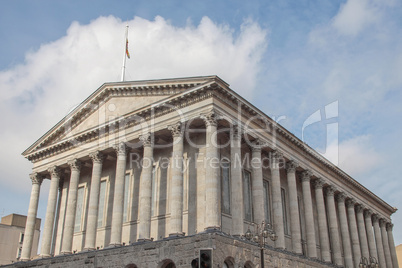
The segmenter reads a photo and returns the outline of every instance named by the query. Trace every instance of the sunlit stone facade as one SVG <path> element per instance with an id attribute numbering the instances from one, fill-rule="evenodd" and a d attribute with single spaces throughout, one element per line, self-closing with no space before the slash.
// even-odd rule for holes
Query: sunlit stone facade
<path id="1" fill-rule="evenodd" d="M 51 180 L 40 254 L 41 260 L 32 262 L 32 267 L 71 260 L 71 254 L 76 254 L 82 262 L 91 255 L 107 263 L 118 262 L 122 267 L 189 267 L 200 247 L 213 248 L 214 267 L 261 267 L 260 248 L 243 237 L 247 230 L 256 228 L 254 223 L 268 222 L 277 236 L 276 242 L 266 239 L 264 264 L 268 267 L 321 267 L 332 266 L 357 267 L 362 258 L 375 258 L 382 267 L 398 267 L 392 232 L 391 214 L 397 211 L 320 155 L 236 93 L 217 76 L 111 83 L 103 85 L 22 154 L 34 164 L 32 175 L 32 191 L 21 259 L 28 260 L 32 245 L 31 238 L 33 234 L 41 183 L 43 179 Z M 156 249 L 151 259 L 143 259 L 139 253 L 145 247 Z M 66 255 L 49 262 L 46 258 L 56 255 Z M 112 252 L 114 257 L 106 258 Z"/>

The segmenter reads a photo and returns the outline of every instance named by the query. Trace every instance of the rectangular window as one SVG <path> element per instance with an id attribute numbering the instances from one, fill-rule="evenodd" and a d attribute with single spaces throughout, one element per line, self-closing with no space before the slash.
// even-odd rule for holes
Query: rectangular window
<path id="1" fill-rule="evenodd" d="M 251 185 L 251 177 L 250 172 L 244 170 L 243 173 L 243 189 L 244 203 L 244 207 L 245 219 L 249 221 L 252 221 L 252 204 Z"/>
<path id="2" fill-rule="evenodd" d="M 17 253 L 17 257 L 16 257 L 18 261 L 21 257 L 22 248 L 18 248 Z"/>
<path id="3" fill-rule="evenodd" d="M 269 186 L 269 182 L 265 180 L 263 181 L 264 199 L 264 206 L 265 216 L 265 220 L 267 223 L 271 223 L 271 212 L 270 201 Z"/>
<path id="4" fill-rule="evenodd" d="M 24 239 L 24 233 L 20 233 L 19 242 L 19 243 L 23 243 Z"/>
<path id="5" fill-rule="evenodd" d="M 230 163 L 223 160 L 222 165 L 221 173 L 222 181 L 222 212 L 228 214 L 230 214 L 230 200 L 231 196 L 230 191 Z"/>
<path id="6" fill-rule="evenodd" d="M 289 234 L 288 225 L 287 215 L 287 211 L 286 198 L 285 191 L 282 187 L 281 189 L 282 207 L 283 212 L 283 216 L 284 232 L 285 234 Z"/>
<path id="7" fill-rule="evenodd" d="M 123 214 L 123 222 L 127 222 L 128 220 L 129 198 L 130 192 L 130 174 L 126 174 L 125 176 L 124 191 L 124 197 Z"/>
<path id="8" fill-rule="evenodd" d="M 106 180 L 102 180 L 100 186 L 99 204 L 98 213 L 98 218 L 97 227 L 103 227 L 104 225 L 104 221 L 106 197 L 106 186 L 107 182 Z"/>
<path id="9" fill-rule="evenodd" d="M 84 197 L 85 187 L 79 187 L 78 190 L 77 197 L 75 221 L 74 228 L 74 232 L 77 232 L 81 231 L 82 220 L 84 205 Z"/>
<path id="10" fill-rule="evenodd" d="M 151 206 L 151 215 L 154 216 L 155 216 L 156 212 L 157 189 L 156 177 L 156 166 L 153 166 L 152 173 L 151 184 L 152 184 L 151 188 L 152 186 Z"/>

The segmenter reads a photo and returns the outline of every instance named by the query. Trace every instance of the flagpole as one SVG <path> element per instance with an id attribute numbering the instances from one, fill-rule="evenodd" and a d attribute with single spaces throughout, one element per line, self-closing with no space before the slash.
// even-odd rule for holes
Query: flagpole
<path id="1" fill-rule="evenodd" d="M 125 72 L 126 64 L 127 50 L 128 34 L 128 27 L 129 27 L 127 23 L 126 27 L 125 36 L 125 40 L 124 45 L 125 43 L 124 52 L 123 64 L 122 68 L 121 81 L 125 81 Z"/>

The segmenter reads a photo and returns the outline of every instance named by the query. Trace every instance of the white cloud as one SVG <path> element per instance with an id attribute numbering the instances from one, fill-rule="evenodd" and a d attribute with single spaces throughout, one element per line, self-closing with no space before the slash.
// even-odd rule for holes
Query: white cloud
<path id="1" fill-rule="evenodd" d="M 30 163 L 19 154 L 57 122 L 74 106 L 82 101 L 104 82 L 119 81 L 125 44 L 124 33 L 126 23 L 115 17 L 99 17 L 86 26 L 76 22 L 72 23 L 65 36 L 53 42 L 44 44 L 36 51 L 27 53 L 24 63 L 11 69 L 0 71 L 0 88 L 3 93 L 0 97 L 0 109 L 2 125 L 7 127 L 0 132 L 0 147 L 8 153 L 0 155 L 0 164 L 1 176 L 0 183 L 9 187 L 29 191 L 28 175 L 30 171 Z M 205 16 L 198 25 L 189 24 L 184 27 L 175 27 L 161 17 L 156 17 L 153 22 L 137 17 L 129 22 L 129 50 L 132 58 L 127 61 L 126 80 L 206 75 L 216 74 L 231 84 L 233 88 L 247 96 L 251 96 L 260 67 L 259 62 L 266 47 L 266 31 L 253 21 L 247 21 L 238 29 L 233 29 L 226 25 L 218 25 Z"/>
<path id="2" fill-rule="evenodd" d="M 362 0 L 348 0 L 341 8 L 339 13 L 334 17 L 333 22 L 333 27 L 338 30 L 341 34 L 354 36 L 358 34 L 362 30 L 378 20 L 380 16 L 380 10 L 376 5 L 374 1 Z"/>

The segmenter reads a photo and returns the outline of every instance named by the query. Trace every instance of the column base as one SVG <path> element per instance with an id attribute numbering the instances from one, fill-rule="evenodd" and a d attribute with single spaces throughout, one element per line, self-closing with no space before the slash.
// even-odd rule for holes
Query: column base
<path id="1" fill-rule="evenodd" d="M 112 243 L 110 244 L 106 247 L 104 248 L 111 248 L 120 247 L 123 245 L 119 243 Z"/>
<path id="2" fill-rule="evenodd" d="M 95 248 L 85 248 L 84 247 L 83 252 L 94 251 L 97 249 Z"/>
<path id="3" fill-rule="evenodd" d="M 176 232 L 178 233 L 173 233 L 169 234 L 169 237 L 181 237 L 185 236 L 185 232 Z"/>
<path id="4" fill-rule="evenodd" d="M 43 259 L 41 258 L 47 258 L 54 257 L 52 255 L 48 254 L 42 254 L 38 255 L 38 259 L 39 258 Z"/>
<path id="5" fill-rule="evenodd" d="M 219 230 L 222 228 L 219 226 L 210 226 L 203 229 L 207 231 L 210 230 Z"/>
<path id="6" fill-rule="evenodd" d="M 63 251 L 59 253 L 61 254 L 59 255 L 69 255 L 73 253 L 70 251 Z"/>
<path id="7" fill-rule="evenodd" d="M 25 262 L 32 260 L 29 258 L 21 258 L 20 261 Z"/>
<path id="8" fill-rule="evenodd" d="M 138 242 L 152 242 L 153 240 L 153 238 L 141 238 L 136 241 Z"/>

